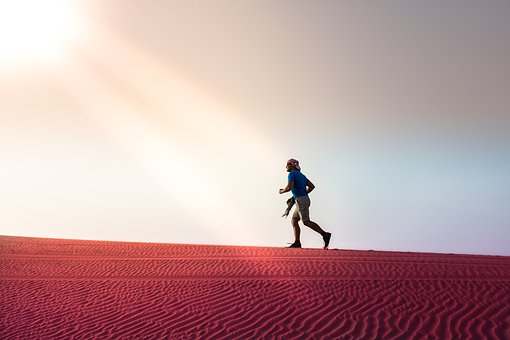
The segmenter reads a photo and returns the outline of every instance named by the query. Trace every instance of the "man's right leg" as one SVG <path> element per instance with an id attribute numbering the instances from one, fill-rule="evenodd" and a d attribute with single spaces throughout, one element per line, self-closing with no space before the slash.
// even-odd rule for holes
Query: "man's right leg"
<path id="1" fill-rule="evenodd" d="M 318 224 L 310 220 L 308 220 L 303 222 L 305 225 L 318 233 L 322 236 L 324 236 L 326 233 Z"/>
<path id="2" fill-rule="evenodd" d="M 318 233 L 323 237 L 324 243 L 324 249 L 328 249 L 330 240 L 331 238 L 331 233 L 329 232 L 324 231 L 318 224 L 312 221 L 308 220 L 309 221 L 304 221 L 303 223 L 310 228 Z"/>

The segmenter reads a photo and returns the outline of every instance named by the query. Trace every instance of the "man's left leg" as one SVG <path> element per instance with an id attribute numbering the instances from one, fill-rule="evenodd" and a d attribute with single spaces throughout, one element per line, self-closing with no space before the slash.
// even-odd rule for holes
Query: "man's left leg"
<path id="1" fill-rule="evenodd" d="M 300 221 L 296 218 L 293 218 L 292 220 L 292 224 L 294 233 L 295 241 L 294 243 L 299 244 L 300 244 L 300 228 L 298 222 Z"/>
<path id="2" fill-rule="evenodd" d="M 298 223 L 300 219 L 299 214 L 295 211 L 292 218 L 291 222 L 293 229 L 295 241 L 288 247 L 291 248 L 301 248 L 300 237 L 300 230 L 299 223 Z"/>

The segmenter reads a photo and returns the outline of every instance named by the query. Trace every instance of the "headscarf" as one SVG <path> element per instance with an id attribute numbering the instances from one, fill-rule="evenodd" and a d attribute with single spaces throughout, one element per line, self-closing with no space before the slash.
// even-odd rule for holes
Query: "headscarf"
<path id="1" fill-rule="evenodd" d="M 299 161 L 295 159 L 292 158 L 287 161 L 287 164 L 291 164 L 295 169 L 300 170 L 301 170 L 300 166 L 299 165 Z"/>

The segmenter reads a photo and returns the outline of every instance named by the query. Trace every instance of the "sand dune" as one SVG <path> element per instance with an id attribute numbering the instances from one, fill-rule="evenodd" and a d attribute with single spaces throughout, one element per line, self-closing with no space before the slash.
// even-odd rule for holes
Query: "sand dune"
<path id="1" fill-rule="evenodd" d="M 292 338 L 357 339 L 428 338 L 451 339 L 510 339 L 510 257 L 367 251 L 273 248 L 64 240 L 2 236 L 0 240 L 0 338 L 47 338 L 164 338 L 189 339 L 194 338 L 229 339 Z"/>

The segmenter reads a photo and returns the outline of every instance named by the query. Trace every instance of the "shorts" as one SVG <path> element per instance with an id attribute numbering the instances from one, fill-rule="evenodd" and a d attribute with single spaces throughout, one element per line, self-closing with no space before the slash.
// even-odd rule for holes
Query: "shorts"
<path id="1" fill-rule="evenodd" d="M 311 200 L 310 200 L 309 196 L 301 196 L 296 199 L 296 207 L 295 209 L 292 217 L 293 219 L 302 220 L 303 222 L 310 221 L 309 212 L 309 208 L 311 204 Z"/>

